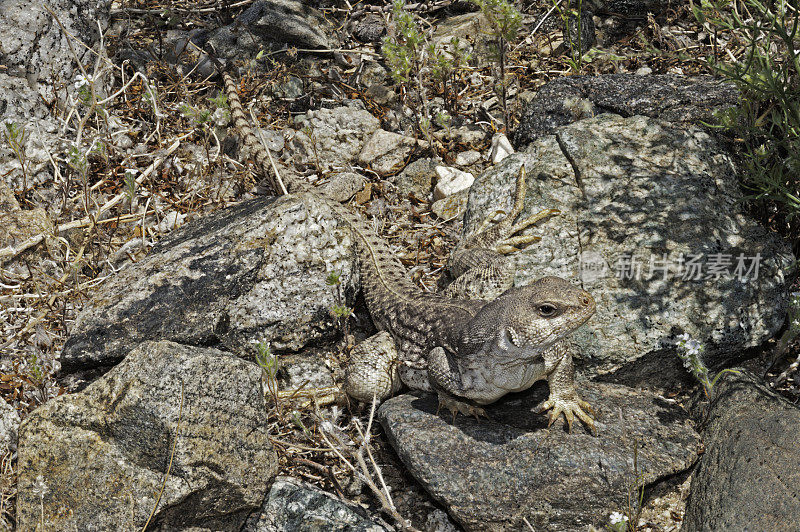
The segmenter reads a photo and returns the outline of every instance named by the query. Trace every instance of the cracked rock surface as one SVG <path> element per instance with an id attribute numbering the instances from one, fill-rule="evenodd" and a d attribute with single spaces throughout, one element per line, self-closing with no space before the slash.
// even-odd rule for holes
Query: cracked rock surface
<path id="1" fill-rule="evenodd" d="M 678 406 L 652 393 L 617 385 L 579 382 L 578 388 L 584 399 L 600 411 L 597 437 L 590 435 L 577 421 L 570 435 L 562 428 L 563 418 L 548 431 L 547 416 L 533 412 L 534 406 L 547 398 L 547 387 L 542 384 L 526 392 L 512 395 L 486 408 L 490 421 L 458 416 L 453 423 L 448 411 L 437 415 L 437 400 L 429 395 L 404 395 L 385 401 L 377 415 L 392 445 L 409 471 L 438 502 L 468 531 L 526 530 L 525 519 L 537 530 L 586 530 L 589 524 L 603 525 L 611 508 L 626 508 L 629 486 L 636 486 L 637 473 L 642 483 L 648 484 L 688 468 L 697 458 L 699 438 L 685 412 Z"/>
<path id="2" fill-rule="evenodd" d="M 758 378 L 744 371 L 739 374 L 725 374 L 714 388 L 714 399 L 708 407 L 708 416 L 703 426 L 704 454 L 694 475 L 683 528 L 687 532 L 706 530 L 781 530 L 789 523 L 800 523 L 800 469 L 796 466 L 800 460 L 800 449 L 797 444 L 800 434 L 800 409 L 762 384 Z"/>
<path id="3" fill-rule="evenodd" d="M 787 246 L 742 212 L 741 195 L 730 158 L 716 141 L 698 127 L 675 127 L 649 117 L 606 114 L 567 125 L 531 144 L 525 152 L 514 154 L 478 178 L 471 190 L 464 231 L 472 232 L 491 211 L 510 208 L 514 178 L 523 164 L 527 170 L 528 182 L 525 216 L 550 208 L 560 209 L 561 215 L 542 223 L 534 230 L 543 240 L 514 255 L 517 265 L 517 286 L 549 274 L 576 280 L 597 299 L 597 314 L 572 338 L 587 361 L 587 372 L 608 371 L 627 365 L 631 383 L 641 378 L 662 379 L 666 373 L 684 374 L 672 347 L 676 335 L 685 332 L 707 345 L 707 364 L 719 363 L 770 338 L 783 324 L 788 303 L 783 272 L 794 260 Z"/>
<path id="4" fill-rule="evenodd" d="M 97 530 L 129 530 L 142 528 L 156 504 L 168 467 L 170 472 L 152 522 L 184 529 L 195 526 L 208 530 L 240 530 L 248 514 L 259 507 L 277 467 L 277 457 L 269 438 L 269 423 L 261 387 L 261 370 L 258 366 L 217 350 L 183 346 L 169 342 L 145 342 L 129 354 L 122 363 L 81 392 L 57 397 L 29 415 L 19 429 L 19 477 L 17 507 L 18 530 L 86 530 L 89 523 Z"/>
<path id="5" fill-rule="evenodd" d="M 257 199 L 220 211 L 182 227 L 160 241 L 144 260 L 129 265 L 100 287 L 79 317 L 61 355 L 62 369 L 68 373 L 116 363 L 131 349 L 144 340 L 167 340 L 199 346 L 217 346 L 243 355 L 252 350 L 252 340 L 270 339 L 273 351 L 294 350 L 331 336 L 336 331 L 329 311 L 336 303 L 336 294 L 325 282 L 331 272 L 339 272 L 345 294 L 355 292 L 357 269 L 349 232 L 326 206 L 304 196 L 287 196 L 276 200 Z"/>

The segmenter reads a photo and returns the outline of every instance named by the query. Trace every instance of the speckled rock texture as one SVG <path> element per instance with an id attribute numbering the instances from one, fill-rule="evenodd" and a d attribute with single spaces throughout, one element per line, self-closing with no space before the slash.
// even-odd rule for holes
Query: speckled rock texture
<path id="1" fill-rule="evenodd" d="M 58 134 L 58 127 L 51 117 L 38 92 L 31 88 L 24 78 L 12 77 L 0 71 L 0 173 L 11 188 L 21 191 L 23 187 L 30 187 L 44 183 L 52 178 L 52 166 L 48 154 L 57 150 L 59 145 Z M 25 173 L 21 161 L 7 140 L 8 124 L 13 124 L 19 131 L 19 140 L 24 156 Z"/>
<path id="2" fill-rule="evenodd" d="M 542 86 L 533 99 L 522 112 L 519 125 L 513 134 L 512 139 L 517 149 L 522 149 L 534 140 L 543 136 L 553 134 L 558 127 L 589 117 L 605 113 L 613 113 L 628 117 L 636 115 L 643 115 L 671 122 L 686 122 L 695 124 L 713 120 L 713 113 L 737 105 L 739 94 L 733 85 L 710 76 L 691 78 L 670 74 L 641 76 L 630 74 L 610 74 L 597 76 L 572 76 L 559 78 Z"/>
<path id="3" fill-rule="evenodd" d="M 74 81 L 79 71 L 67 41 L 68 37 L 42 3 L 29 0 L 3 0 L 0 7 L 0 73 L 0 175 L 15 190 L 42 184 L 53 178 L 53 167 L 48 153 L 55 153 L 61 150 L 57 126 L 44 102 L 64 97 L 64 86 L 67 92 L 74 92 Z M 103 29 L 107 26 L 111 1 L 55 0 L 46 3 L 71 35 L 91 49 L 99 38 L 98 27 Z M 13 124 L 21 131 L 20 140 L 23 148 L 25 169 L 7 140 L 7 124 Z M 81 45 L 72 46 L 81 59 L 95 56 Z M 45 203 L 53 200 L 47 196 Z"/>
<path id="4" fill-rule="evenodd" d="M 17 530 L 129 530 L 142 528 L 162 493 L 151 524 L 239 531 L 249 513 L 259 507 L 277 469 L 277 457 L 269 438 L 269 423 L 261 385 L 261 370 L 257 365 L 216 350 L 183 346 L 169 342 L 146 342 L 130 353 L 122 363 L 78 394 L 58 396 L 30 414 L 22 423 L 19 433 L 19 477 L 17 505 Z"/>
<path id="5" fill-rule="evenodd" d="M 303 346 L 329 338 L 336 332 L 330 310 L 337 302 L 335 290 L 325 282 L 331 272 L 339 272 L 344 294 L 355 293 L 357 265 L 349 231 L 329 209 L 304 196 L 291 196 L 278 199 L 256 199 L 218 212 L 182 227 L 158 243 L 146 258 L 125 268 L 101 287 L 79 316 L 61 355 L 62 370 L 67 373 L 114 364 L 139 343 L 146 340 L 170 340 L 185 344 L 220 347 L 242 355 L 252 353 L 254 340 L 268 339 L 274 352 L 299 350 Z"/>
<path id="6" fill-rule="evenodd" d="M 639 364 L 653 384 L 661 384 L 669 372 L 685 374 L 673 350 L 676 335 L 685 332 L 707 345 L 707 364 L 722 363 L 740 355 L 742 349 L 759 345 L 771 337 L 784 323 L 787 301 L 784 272 L 794 260 L 787 245 L 743 213 L 740 191 L 731 161 L 722 147 L 700 128 L 670 125 L 648 117 L 605 114 L 566 126 L 532 144 L 525 152 L 514 154 L 480 177 L 471 189 L 464 230 L 472 231 L 491 211 L 510 208 L 514 179 L 523 164 L 527 169 L 528 191 L 524 215 L 554 207 L 563 213 L 533 230 L 543 240 L 516 254 L 517 286 L 546 275 L 556 275 L 579 282 L 597 301 L 597 314 L 571 338 L 586 361 L 586 372 L 605 372 Z"/>
<path id="7" fill-rule="evenodd" d="M 0 400 L 0 456 L 3 456 L 8 450 L 14 451 L 17 447 L 18 428 L 20 423 L 20 417 L 15 408 L 10 405 L 4 400 Z"/>
<path id="8" fill-rule="evenodd" d="M 364 509 L 350 503 L 346 503 L 334 495 L 323 491 L 316 487 L 289 477 L 277 477 L 259 513 L 251 515 L 241 532 L 384 532 L 391 529 L 370 519 Z"/>
<path id="9" fill-rule="evenodd" d="M 744 372 L 737 374 L 725 374 L 716 385 L 703 427 L 703 437 L 705 452 L 693 477 L 682 531 L 689 532 L 712 530 L 790 530 L 800 523 L 800 449 L 800 408 L 770 390 L 751 374 Z"/>
<path id="10" fill-rule="evenodd" d="M 360 101 L 354 101 L 349 105 L 328 109 L 313 110 L 294 118 L 293 130 L 286 132 L 290 138 L 282 155 L 294 164 L 304 165 L 322 172 L 335 171 L 346 171 L 350 169 L 350 165 L 355 163 L 366 143 L 380 127 L 380 121 L 367 111 Z"/>
<path id="11" fill-rule="evenodd" d="M 602 525 L 610 513 L 626 509 L 629 485 L 646 484 L 686 469 L 696 460 L 699 438 L 683 409 L 654 394 L 616 385 L 580 382 L 578 388 L 584 399 L 599 410 L 598 437 L 592 436 L 577 421 L 570 435 L 562 427 L 563 420 L 547 430 L 547 416 L 533 412 L 534 406 L 547 398 L 547 387 L 543 384 L 486 407 L 491 421 L 458 416 L 453 423 L 449 412 L 437 413 L 437 401 L 431 396 L 403 395 L 389 400 L 380 407 L 378 417 L 392 445 L 411 474 L 468 531 L 527 530 L 524 518 L 537 530 L 586 530 L 589 524 Z"/>
<path id="12" fill-rule="evenodd" d="M 7 74 L 27 81 L 34 90 L 39 89 L 39 84 L 52 84 L 69 83 L 78 70 L 73 53 L 68 42 L 70 38 L 58 23 L 59 21 L 72 36 L 91 48 L 99 39 L 98 29 L 107 27 L 111 2 L 107 0 L 51 0 L 46 4 L 58 18 L 58 22 L 52 16 L 45 8 L 43 3 L 29 0 L 3 0 L 0 12 L 0 34 L 4 37 L 0 41 L 0 63 L 8 69 Z M 95 57 L 88 50 L 73 44 L 73 49 L 83 61 L 84 56 Z"/>

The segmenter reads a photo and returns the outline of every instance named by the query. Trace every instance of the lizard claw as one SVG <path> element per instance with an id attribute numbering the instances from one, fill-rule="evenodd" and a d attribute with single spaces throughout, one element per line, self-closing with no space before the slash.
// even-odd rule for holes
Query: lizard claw
<path id="1" fill-rule="evenodd" d="M 437 409 L 437 415 L 443 406 L 452 413 L 454 422 L 458 413 L 466 415 L 474 416 L 477 421 L 481 416 L 489 420 L 489 417 L 483 408 L 477 407 L 467 403 L 458 400 L 450 396 L 444 394 L 440 392 L 438 395 L 439 401 L 439 405 Z"/>
<path id="2" fill-rule="evenodd" d="M 586 402 L 576 395 L 571 398 L 550 398 L 539 406 L 536 410 L 537 413 L 542 413 L 552 408 L 552 410 L 549 416 L 548 428 L 563 414 L 566 420 L 568 432 L 571 432 L 573 423 L 576 416 L 588 427 L 593 435 L 597 436 L 597 429 L 593 418 L 597 417 L 595 410 Z"/>

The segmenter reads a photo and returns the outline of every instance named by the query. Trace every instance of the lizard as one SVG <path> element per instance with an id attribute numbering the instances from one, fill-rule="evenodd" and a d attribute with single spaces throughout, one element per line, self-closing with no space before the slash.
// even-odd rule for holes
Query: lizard
<path id="1" fill-rule="evenodd" d="M 437 393 L 440 404 L 455 413 L 485 415 L 482 406 L 492 403 L 508 393 L 525 390 L 541 379 L 548 380 L 549 397 L 536 411 L 550 411 L 549 427 L 563 414 L 570 432 L 576 416 L 596 434 L 593 408 L 579 396 L 575 384 L 575 370 L 567 342 L 567 337 L 593 315 L 596 303 L 590 294 L 561 277 L 546 277 L 519 287 L 512 287 L 513 271 L 502 256 L 539 237 L 517 234 L 552 213 L 547 211 L 515 223 L 523 208 L 526 189 L 524 166 L 517 177 L 512 210 L 499 223 L 494 221 L 500 210 L 489 216 L 474 234 L 464 239 L 452 256 L 450 269 L 459 275 L 453 285 L 483 280 L 489 289 L 473 297 L 456 292 L 431 294 L 410 281 L 404 267 L 383 239 L 355 211 L 315 190 L 313 186 L 292 172 L 269 172 L 276 167 L 265 147 L 258 141 L 241 105 L 237 84 L 227 71 L 221 72 L 235 131 L 257 167 L 275 191 L 310 195 L 314 201 L 325 202 L 353 233 L 361 276 L 361 287 L 371 317 L 378 330 L 391 337 L 389 357 L 362 347 L 360 367 L 352 355 L 346 374 L 345 390 L 356 399 L 367 402 L 375 397 L 380 400 L 400 388 L 400 380 L 411 388 Z"/>

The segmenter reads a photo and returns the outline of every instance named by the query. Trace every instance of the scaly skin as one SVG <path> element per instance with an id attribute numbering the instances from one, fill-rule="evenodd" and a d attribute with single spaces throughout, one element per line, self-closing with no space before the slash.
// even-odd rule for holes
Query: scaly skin
<path id="1" fill-rule="evenodd" d="M 483 412 L 474 405 L 489 404 L 509 392 L 523 390 L 544 377 L 550 384 L 550 399 L 541 407 L 552 410 L 551 423 L 563 412 L 570 428 L 575 415 L 594 429 L 593 419 L 585 412 L 592 410 L 576 395 L 571 357 L 564 348 L 563 340 L 594 313 L 594 301 L 589 294 L 561 278 L 549 277 L 522 287 L 508 289 L 513 277 L 498 256 L 537 238 L 514 235 L 552 212 L 547 212 L 514 224 L 523 207 L 525 191 L 524 174 L 521 170 L 517 183 L 514 208 L 504 220 L 492 225 L 494 215 L 483 224 L 482 230 L 462 243 L 454 263 L 463 265 L 464 275 L 481 278 L 491 290 L 479 298 L 459 296 L 457 291 L 446 294 L 432 294 L 423 291 L 407 278 L 405 269 L 382 239 L 354 213 L 334 200 L 316 192 L 306 183 L 289 171 L 280 175 L 287 192 L 311 194 L 315 201 L 327 203 L 351 227 L 357 247 L 363 289 L 368 308 L 377 328 L 390 334 L 399 353 L 399 373 L 404 383 L 413 388 L 436 391 L 442 403 L 453 411 L 472 414 Z M 223 76 L 234 123 L 252 157 L 277 192 L 283 189 L 275 177 L 269 155 L 256 138 L 241 106 L 236 84 L 226 72 Z M 384 393 L 372 390 L 373 381 L 365 381 L 363 372 L 350 372 L 359 377 L 360 400 Z M 388 370 L 379 376 L 387 381 Z M 496 270 L 480 269 L 488 264 Z M 394 382 L 388 389 L 397 389 Z"/>

